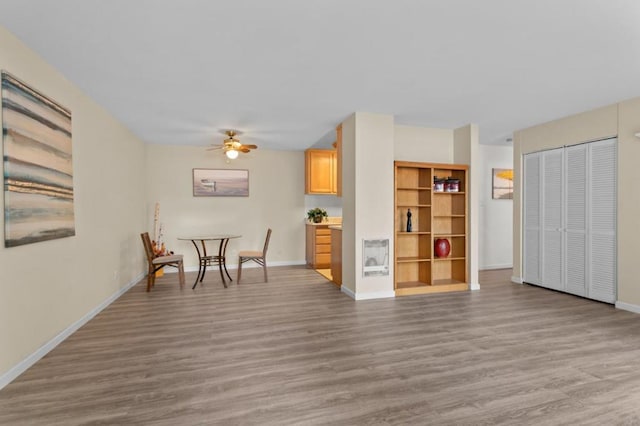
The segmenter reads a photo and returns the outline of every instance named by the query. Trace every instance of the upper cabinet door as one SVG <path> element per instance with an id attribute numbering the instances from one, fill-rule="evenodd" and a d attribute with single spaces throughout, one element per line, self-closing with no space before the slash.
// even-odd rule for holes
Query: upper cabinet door
<path id="1" fill-rule="evenodd" d="M 307 150 L 305 153 L 305 166 L 306 170 L 305 189 L 305 194 L 336 194 L 336 179 L 335 175 L 336 171 L 336 154 L 334 150 Z"/>

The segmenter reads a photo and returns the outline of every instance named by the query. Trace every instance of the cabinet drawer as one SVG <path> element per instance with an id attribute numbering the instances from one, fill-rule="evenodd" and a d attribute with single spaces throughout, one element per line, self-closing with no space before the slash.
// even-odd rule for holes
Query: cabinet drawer
<path id="1" fill-rule="evenodd" d="M 327 254 L 316 254 L 315 259 L 316 266 L 317 265 L 330 265 L 330 257 L 331 257 L 330 253 L 325 253 Z"/>
<path id="2" fill-rule="evenodd" d="M 326 236 L 326 235 L 330 236 L 331 232 L 332 231 L 328 228 L 318 228 L 320 227 L 316 228 L 316 237 L 321 236 Z"/>
<path id="3" fill-rule="evenodd" d="M 316 244 L 318 245 L 322 244 L 326 244 L 330 245 L 331 243 L 331 236 L 329 235 L 322 235 L 316 237 Z"/>
<path id="4" fill-rule="evenodd" d="M 322 254 L 331 252 L 331 245 L 329 244 L 317 244 L 316 247 L 316 253 Z"/>

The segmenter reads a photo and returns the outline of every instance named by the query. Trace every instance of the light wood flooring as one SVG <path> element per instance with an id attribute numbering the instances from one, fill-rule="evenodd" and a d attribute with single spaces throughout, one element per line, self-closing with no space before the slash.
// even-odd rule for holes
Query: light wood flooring
<path id="1" fill-rule="evenodd" d="M 270 267 L 269 284 L 262 283 L 260 269 L 247 269 L 241 285 L 224 289 L 215 273 L 208 274 L 203 287 L 179 291 L 175 274 L 166 274 L 149 294 L 141 282 L 0 392 L 0 425 L 75 425 L 79 424 L 150 425 L 270 425 L 311 424 L 526 425 L 585 425 L 640 424 L 640 315 L 617 310 L 611 306 L 531 286 L 509 283 L 510 271 L 481 272 L 481 291 L 354 302 L 312 269 Z"/>

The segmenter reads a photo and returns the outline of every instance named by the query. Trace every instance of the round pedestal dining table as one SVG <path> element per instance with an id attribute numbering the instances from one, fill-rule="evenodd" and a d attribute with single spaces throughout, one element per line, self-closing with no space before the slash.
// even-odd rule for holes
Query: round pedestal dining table
<path id="1" fill-rule="evenodd" d="M 214 234 L 212 235 L 179 237 L 178 240 L 191 241 L 197 253 L 199 261 L 199 267 L 198 274 L 192 288 L 194 290 L 198 283 L 203 281 L 207 267 L 218 265 L 222 282 L 225 288 L 228 287 L 225 278 L 225 274 L 230 282 L 233 281 L 226 267 L 226 249 L 230 239 L 240 238 L 242 235 L 228 234 Z M 218 250 L 217 254 L 207 254 L 206 241 L 219 241 Z"/>

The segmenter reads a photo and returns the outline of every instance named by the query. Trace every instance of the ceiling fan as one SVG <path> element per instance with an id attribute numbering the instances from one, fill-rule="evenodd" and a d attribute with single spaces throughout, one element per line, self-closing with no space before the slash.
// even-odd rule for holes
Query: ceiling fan
<path id="1" fill-rule="evenodd" d="M 227 138 L 223 141 L 222 145 L 214 146 L 207 150 L 214 150 L 221 149 L 224 153 L 229 159 L 233 159 L 237 158 L 240 152 L 244 153 L 248 153 L 253 149 L 258 149 L 257 145 L 251 144 L 242 144 L 236 137 L 239 133 L 232 130 L 228 130 L 223 133 L 227 135 Z"/>

